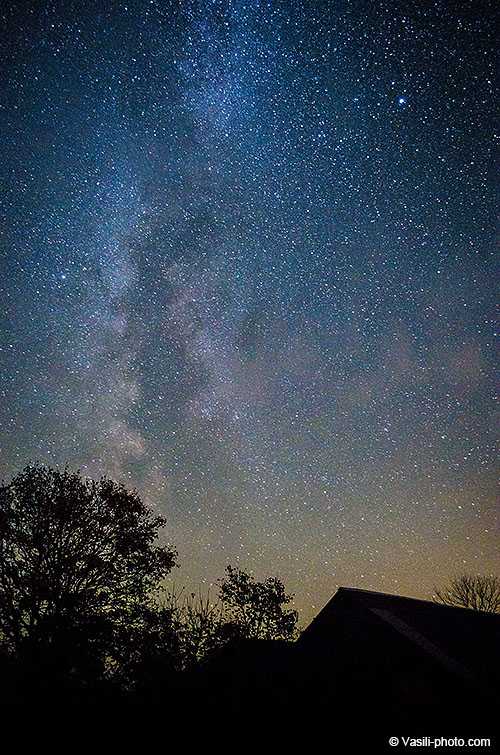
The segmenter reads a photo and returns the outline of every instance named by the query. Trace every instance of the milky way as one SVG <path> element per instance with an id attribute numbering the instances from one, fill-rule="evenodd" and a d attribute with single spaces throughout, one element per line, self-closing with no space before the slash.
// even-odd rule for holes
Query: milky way
<path id="1" fill-rule="evenodd" d="M 5 479 L 30 460 L 77 467 L 86 475 L 108 474 L 136 489 L 169 520 L 167 536 L 178 548 L 183 568 L 174 575 L 178 583 L 210 585 L 229 563 L 284 579 L 306 618 L 341 584 L 427 596 L 435 583 L 459 571 L 499 573 L 498 512 L 495 496 L 494 321 L 495 186 L 493 176 L 493 3 L 306 1 L 66 2 L 5 3 L 2 10 L 2 245 L 0 374 L 1 472 Z"/>

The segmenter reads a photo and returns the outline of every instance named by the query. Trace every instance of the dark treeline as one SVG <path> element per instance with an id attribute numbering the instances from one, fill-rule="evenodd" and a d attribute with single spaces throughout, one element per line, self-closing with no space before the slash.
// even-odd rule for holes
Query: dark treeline
<path id="1" fill-rule="evenodd" d="M 273 576 L 260 582 L 241 569 L 228 566 L 213 597 L 168 591 L 165 581 L 179 563 L 174 547 L 160 544 L 166 522 L 146 506 L 138 494 L 107 478 L 93 480 L 71 471 L 37 465 L 27 467 L 0 488 L 0 705 L 16 705 L 18 711 L 42 709 L 48 722 L 65 707 L 79 712 L 87 705 L 94 705 L 90 723 L 101 710 L 108 716 L 113 703 L 159 706 L 172 726 L 186 721 L 192 729 L 201 717 L 234 725 L 250 736 L 265 725 L 283 732 L 328 730 L 333 725 L 337 744 L 340 734 L 371 746 L 396 733 L 457 734 L 457 723 L 473 734 L 488 734 L 498 706 L 498 611 L 500 607 L 500 582 L 493 577 L 457 576 L 447 587 L 435 591 L 434 603 L 354 589 L 341 589 L 299 637 L 296 612 L 282 582 Z M 424 634 L 437 638 L 438 646 L 420 637 L 420 626 Z"/>
<path id="2" fill-rule="evenodd" d="M 109 479 L 92 480 L 67 470 L 60 471 L 46 466 L 29 466 L 0 488 L 0 623 L 1 701 L 5 703 L 39 702 L 57 698 L 65 702 L 97 702 L 103 699 L 145 701 L 177 694 L 188 685 L 193 688 L 197 670 L 207 658 L 228 644 L 244 640 L 290 640 L 296 636 L 297 613 L 290 608 L 291 599 L 280 580 L 272 577 L 260 582 L 241 570 L 229 566 L 219 584 L 215 603 L 207 596 L 169 592 L 161 585 L 177 564 L 177 552 L 171 547 L 158 545 L 158 537 L 166 521 L 152 513 L 137 495 Z"/>

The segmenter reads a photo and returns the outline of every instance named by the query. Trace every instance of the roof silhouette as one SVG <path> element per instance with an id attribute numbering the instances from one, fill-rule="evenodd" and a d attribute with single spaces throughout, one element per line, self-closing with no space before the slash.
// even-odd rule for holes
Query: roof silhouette
<path id="1" fill-rule="evenodd" d="M 303 632 L 297 643 L 304 649 L 312 649 L 319 652 L 334 641 L 334 637 L 343 636 L 354 627 L 373 621 L 404 638 L 422 653 L 431 658 L 447 671 L 486 691 L 497 689 L 500 682 L 500 615 L 458 607 L 452 607 L 420 599 L 353 588 L 340 587 L 330 600 Z"/>

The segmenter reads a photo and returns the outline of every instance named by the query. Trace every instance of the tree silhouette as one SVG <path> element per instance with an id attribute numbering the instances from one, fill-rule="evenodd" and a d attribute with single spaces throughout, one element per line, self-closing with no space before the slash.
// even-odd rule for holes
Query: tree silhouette
<path id="1" fill-rule="evenodd" d="M 225 622 L 222 605 L 216 601 L 212 601 L 209 592 L 204 596 L 200 590 L 198 594 L 194 593 L 185 594 L 172 592 L 167 596 L 167 604 L 175 617 L 178 630 L 179 645 L 181 652 L 181 665 L 185 670 L 193 667 L 226 642 Z"/>
<path id="2" fill-rule="evenodd" d="M 173 590 L 162 594 L 155 610 L 149 612 L 149 624 L 143 625 L 143 640 L 135 642 L 135 649 L 130 655 L 130 645 L 125 648 L 136 665 L 132 677 L 143 677 L 153 665 L 148 660 L 153 652 L 159 651 L 157 658 L 164 654 L 162 662 L 164 670 L 166 660 L 177 672 L 192 669 L 218 649 L 233 640 L 248 639 L 295 639 L 297 631 L 297 612 L 286 608 L 292 599 L 278 578 L 270 578 L 259 582 L 242 570 L 227 566 L 225 579 L 220 580 L 218 600 L 212 600 L 210 594 L 177 592 Z M 138 673 L 139 667 L 146 669 Z"/>
<path id="3" fill-rule="evenodd" d="M 115 641 L 113 647 L 113 659 L 115 666 L 113 677 L 123 691 L 141 697 L 147 697 L 159 693 L 164 695 L 166 690 L 174 685 L 178 672 L 184 670 L 184 657 L 182 643 L 182 627 L 176 614 L 169 606 L 151 602 L 138 605 L 129 615 L 127 623 L 119 628 L 115 635 Z"/>
<path id="4" fill-rule="evenodd" d="M 500 579 L 494 576 L 469 575 L 465 574 L 453 578 L 445 588 L 441 589 L 435 588 L 434 598 L 436 602 L 451 606 L 464 607 L 492 613 L 500 613 Z"/>
<path id="5" fill-rule="evenodd" d="M 176 554 L 172 548 L 155 546 L 156 535 L 166 522 L 149 511 L 137 494 L 104 477 L 97 481 L 82 477 L 79 473 L 39 465 L 27 467 L 8 483 L 0 485 L 0 647 L 5 653 L 39 669 L 40 674 L 51 671 L 52 675 L 94 675 L 101 673 L 106 658 L 112 653 L 113 645 L 134 614 L 175 564 Z"/>
<path id="6" fill-rule="evenodd" d="M 99 695 L 150 701 L 170 690 L 174 697 L 185 682 L 178 673 L 192 669 L 212 652 L 233 639 L 294 639 L 298 614 L 289 608 L 292 598 L 277 577 L 259 582 L 242 570 L 228 566 L 220 585 L 218 602 L 195 594 L 184 596 L 166 592 L 161 583 L 176 563 L 176 551 L 154 543 L 165 521 L 152 513 L 135 493 L 105 477 L 95 482 L 78 473 L 35 464 L 27 467 L 9 482 L 0 484 L 0 668 L 4 699 L 17 698 L 21 702 L 47 692 L 50 699 L 81 701 L 100 699 Z"/>
<path id="7" fill-rule="evenodd" d="M 298 613 L 286 607 L 293 600 L 293 596 L 286 593 L 283 583 L 279 579 L 271 577 L 259 582 L 242 570 L 229 566 L 226 569 L 226 576 L 220 583 L 219 595 L 225 614 L 227 635 L 231 636 L 231 626 L 235 635 L 251 639 L 278 639 L 291 640 L 296 636 Z"/>

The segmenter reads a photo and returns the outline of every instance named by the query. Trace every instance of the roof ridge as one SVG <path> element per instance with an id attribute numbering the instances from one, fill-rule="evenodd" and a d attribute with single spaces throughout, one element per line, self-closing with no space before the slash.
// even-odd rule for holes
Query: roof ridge
<path id="1" fill-rule="evenodd" d="M 345 593 L 361 593 L 370 596 L 376 596 L 415 602 L 427 604 L 438 608 L 471 612 L 485 616 L 491 616 L 500 618 L 500 615 L 491 612 L 474 609 L 463 606 L 452 606 L 429 599 L 420 598 L 392 593 L 388 593 L 360 588 L 339 586 L 337 590 L 332 597 L 329 602 L 340 592 Z"/>

